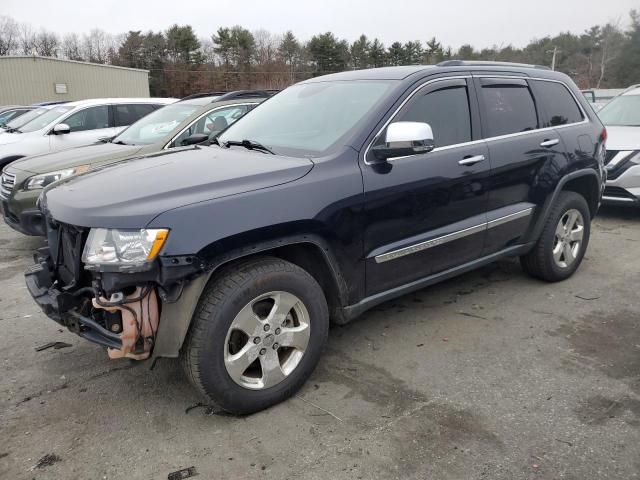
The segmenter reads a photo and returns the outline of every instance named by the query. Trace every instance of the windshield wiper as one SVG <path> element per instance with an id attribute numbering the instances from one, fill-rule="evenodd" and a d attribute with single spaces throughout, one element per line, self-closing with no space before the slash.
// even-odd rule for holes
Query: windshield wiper
<path id="1" fill-rule="evenodd" d="M 275 153 L 269 148 L 257 142 L 245 139 L 241 141 L 230 140 L 226 142 L 223 142 L 225 147 L 229 148 L 231 146 L 241 146 L 247 149 L 252 150 L 256 150 L 266 152 L 275 155 Z"/>
<path id="2" fill-rule="evenodd" d="M 23 133 L 18 128 L 14 128 L 8 127 L 6 129 L 7 133 Z"/>
<path id="3" fill-rule="evenodd" d="M 121 140 L 116 141 L 112 142 L 113 144 L 122 145 L 129 145 L 129 144 Z"/>

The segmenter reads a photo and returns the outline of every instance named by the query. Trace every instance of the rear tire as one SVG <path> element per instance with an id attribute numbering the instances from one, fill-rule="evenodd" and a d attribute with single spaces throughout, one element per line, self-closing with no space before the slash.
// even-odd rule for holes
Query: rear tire
<path id="1" fill-rule="evenodd" d="M 234 414 L 249 414 L 266 408 L 282 401 L 291 396 L 301 387 L 317 365 L 328 335 L 329 319 L 327 303 L 321 287 L 309 273 L 292 263 L 274 257 L 260 257 L 228 267 L 206 287 L 199 301 L 181 355 L 183 366 L 188 377 L 201 392 L 227 411 Z"/>
<path id="2" fill-rule="evenodd" d="M 542 232 L 537 242 L 531 251 L 520 258 L 523 269 L 532 276 L 550 282 L 555 282 L 567 279 L 575 272 L 581 263 L 587 248 L 590 236 L 590 225 L 591 219 L 589 207 L 584 197 L 574 192 L 564 191 L 560 193 L 547 219 Z"/>

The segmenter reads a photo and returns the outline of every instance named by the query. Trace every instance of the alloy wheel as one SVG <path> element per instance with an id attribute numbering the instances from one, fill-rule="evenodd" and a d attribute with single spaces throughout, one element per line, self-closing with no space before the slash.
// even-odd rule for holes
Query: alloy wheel
<path id="1" fill-rule="evenodd" d="M 224 358 L 226 370 L 234 382 L 243 387 L 256 390 L 270 388 L 280 383 L 292 373 L 300 363 L 309 343 L 310 333 L 309 314 L 303 302 L 295 295 L 282 291 L 274 291 L 256 297 L 240 310 L 232 322 L 225 339 Z"/>
<path id="2" fill-rule="evenodd" d="M 570 209 L 562 215 L 556 228 L 553 250 L 553 258 L 556 265 L 562 268 L 568 268 L 575 262 L 579 255 L 582 245 L 584 233 L 584 220 L 582 215 L 577 209 Z"/>

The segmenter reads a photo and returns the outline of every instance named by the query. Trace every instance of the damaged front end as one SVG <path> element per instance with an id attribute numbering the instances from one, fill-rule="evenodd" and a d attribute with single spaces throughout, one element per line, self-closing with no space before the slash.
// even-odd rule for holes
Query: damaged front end
<path id="1" fill-rule="evenodd" d="M 161 247 L 151 242 L 151 247 L 142 249 L 149 260 L 144 264 L 119 260 L 134 257 L 136 245 L 130 237 L 121 249 L 117 244 L 115 251 L 102 230 L 82 228 L 60 223 L 47 219 L 48 246 L 40 249 L 33 255 L 36 263 L 25 272 L 25 279 L 29 291 L 46 315 L 73 332 L 90 341 L 108 348 L 108 356 L 113 359 L 125 357 L 140 360 L 150 358 L 159 336 L 163 303 L 169 304 L 178 302 L 187 283 L 201 272 L 198 264 L 191 259 L 188 263 L 181 259 L 167 259 L 165 263 L 156 257 Z M 180 347 L 176 344 L 165 352 L 165 356 L 175 356 Z M 149 255 L 154 247 L 153 258 Z"/>

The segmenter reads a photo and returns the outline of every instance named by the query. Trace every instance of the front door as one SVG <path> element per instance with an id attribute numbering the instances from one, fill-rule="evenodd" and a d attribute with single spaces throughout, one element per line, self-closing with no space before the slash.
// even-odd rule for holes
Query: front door
<path id="1" fill-rule="evenodd" d="M 70 133 L 64 134 L 49 134 L 50 151 L 57 151 L 69 148 L 91 144 L 102 138 L 115 136 L 115 132 L 108 105 L 100 105 L 86 108 L 75 113 L 60 122 L 67 124 L 70 128 Z"/>
<path id="2" fill-rule="evenodd" d="M 432 127 L 436 148 L 430 152 L 391 160 L 381 165 L 370 164 L 372 157 L 366 157 L 362 166 L 365 192 L 365 228 L 366 282 L 367 295 L 376 294 L 467 262 L 481 255 L 486 227 L 487 187 L 490 171 L 487 145 L 480 138 L 477 104 L 471 80 L 467 78 L 454 78 L 428 82 L 399 110 L 389 123 L 401 121 L 426 122 Z M 372 145 L 384 142 L 386 127 L 377 136 Z"/>

